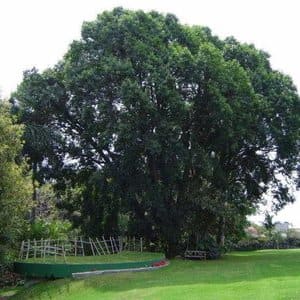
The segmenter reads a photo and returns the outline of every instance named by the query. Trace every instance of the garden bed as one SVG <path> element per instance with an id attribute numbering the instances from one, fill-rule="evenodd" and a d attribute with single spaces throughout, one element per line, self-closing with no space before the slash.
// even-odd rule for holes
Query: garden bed
<path id="1" fill-rule="evenodd" d="M 51 278 L 60 278 L 71 277 L 73 273 L 84 272 L 110 270 L 129 269 L 150 267 L 159 263 L 164 260 L 164 255 L 160 253 L 138 252 L 130 252 L 125 251 L 111 255 L 91 256 L 78 256 L 76 257 L 72 256 L 63 258 L 57 257 L 55 262 L 53 257 L 49 257 L 44 262 L 43 258 L 33 258 L 26 260 L 15 262 L 14 266 L 17 273 L 30 277 Z"/>

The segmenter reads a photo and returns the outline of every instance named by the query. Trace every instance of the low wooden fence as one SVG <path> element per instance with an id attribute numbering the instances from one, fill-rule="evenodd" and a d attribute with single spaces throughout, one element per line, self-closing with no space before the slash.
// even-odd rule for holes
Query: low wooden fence
<path id="1" fill-rule="evenodd" d="M 142 252 L 144 247 L 142 238 L 128 237 L 120 237 L 116 238 L 112 237 L 107 238 L 103 237 L 99 238 L 89 238 L 85 239 L 81 237 L 75 237 L 77 238 L 66 240 L 55 240 L 47 239 L 22 241 L 20 250 L 19 259 L 40 258 L 46 259 L 46 257 L 52 256 L 55 260 L 59 256 L 64 258 L 65 261 L 66 256 L 84 256 L 109 255 L 125 251 L 135 251 Z"/>

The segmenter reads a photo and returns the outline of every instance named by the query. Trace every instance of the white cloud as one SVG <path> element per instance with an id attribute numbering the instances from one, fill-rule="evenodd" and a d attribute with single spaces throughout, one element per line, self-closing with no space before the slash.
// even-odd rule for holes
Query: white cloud
<path id="1" fill-rule="evenodd" d="M 300 209 L 300 192 L 295 192 L 295 196 L 297 200 L 296 202 L 292 204 L 288 204 L 284 209 L 280 211 L 275 215 L 273 220 L 275 221 L 284 222 L 286 221 L 292 224 L 294 228 L 300 228 L 300 219 L 299 215 Z M 264 211 L 266 210 L 270 210 L 270 206 L 262 206 L 261 209 L 261 213 L 254 216 L 250 216 L 249 219 L 251 221 L 259 224 L 263 222 L 264 220 Z"/>

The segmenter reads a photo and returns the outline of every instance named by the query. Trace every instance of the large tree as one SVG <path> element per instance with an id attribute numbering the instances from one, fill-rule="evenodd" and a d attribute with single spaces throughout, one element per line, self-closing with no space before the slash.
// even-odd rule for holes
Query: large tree
<path id="1" fill-rule="evenodd" d="M 208 28 L 196 26 L 190 27 L 181 25 L 173 15 L 164 16 L 155 12 L 145 13 L 141 11 L 133 12 L 118 8 L 110 12 L 103 12 L 95 21 L 83 23 L 81 40 L 73 42 L 63 59 L 53 68 L 42 73 L 34 70 L 25 73 L 24 79 L 14 96 L 21 116 L 39 114 L 43 117 L 43 125 L 57 137 L 52 145 L 51 155 L 41 158 L 52 172 L 52 176 L 80 182 L 84 185 L 94 184 L 95 188 L 89 188 L 89 200 L 83 202 L 83 209 L 88 220 L 100 223 L 100 219 L 92 215 L 97 211 L 102 214 L 103 203 L 113 203 L 113 216 L 119 208 L 130 215 L 141 234 L 151 237 L 159 236 L 168 256 L 174 255 L 183 232 L 211 233 L 216 236 L 219 242 L 223 244 L 225 231 L 255 208 L 266 191 L 274 193 L 275 204 L 280 207 L 293 200 L 283 179 L 290 180 L 298 160 L 298 151 L 300 104 L 296 89 L 290 78 L 271 69 L 267 54 L 251 45 L 240 44 L 232 38 L 223 41 L 212 35 Z"/>

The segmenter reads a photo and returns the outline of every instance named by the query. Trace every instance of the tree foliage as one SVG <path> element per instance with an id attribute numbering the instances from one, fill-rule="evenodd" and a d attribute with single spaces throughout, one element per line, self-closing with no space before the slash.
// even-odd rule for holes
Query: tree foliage
<path id="1" fill-rule="evenodd" d="M 95 21 L 83 23 L 81 40 L 73 42 L 63 59 L 53 68 L 41 73 L 34 69 L 24 74 L 24 79 L 13 98 L 21 121 L 25 122 L 27 130 L 34 124 L 38 123 L 49 132 L 49 142 L 40 149 L 30 139 L 26 139 L 29 157 L 36 150 L 41 156 L 35 159 L 47 166 L 51 178 L 56 178 L 58 183 L 77 184 L 86 187 L 81 205 L 90 229 L 104 221 L 104 209 L 113 222 L 112 228 L 116 228 L 117 212 L 128 213 L 137 231 L 150 238 L 159 237 L 168 255 L 173 256 L 184 232 L 214 235 L 219 242 L 223 241 L 225 232 L 234 232 L 241 220 L 257 206 L 266 191 L 273 193 L 275 207 L 280 208 L 293 199 L 282 179 L 293 180 L 292 175 L 298 161 L 299 115 L 299 96 L 290 78 L 271 68 L 268 54 L 257 49 L 252 45 L 242 44 L 232 38 L 221 40 L 211 34 L 209 28 L 182 26 L 173 14 L 164 16 L 155 12 L 146 13 L 141 11 L 134 12 L 117 8 L 110 12 L 103 12 Z"/>
<path id="2" fill-rule="evenodd" d="M 15 249 L 14 244 L 23 233 L 26 225 L 26 214 L 28 214 L 30 203 L 30 197 L 31 187 L 29 179 L 26 175 L 26 166 L 20 157 L 22 147 L 22 143 L 21 139 L 23 130 L 22 126 L 14 124 L 12 119 L 9 114 L 9 109 L 4 103 L 0 103 L 0 208 L 0 262 L 7 258 L 12 252 L 11 250 Z"/>

